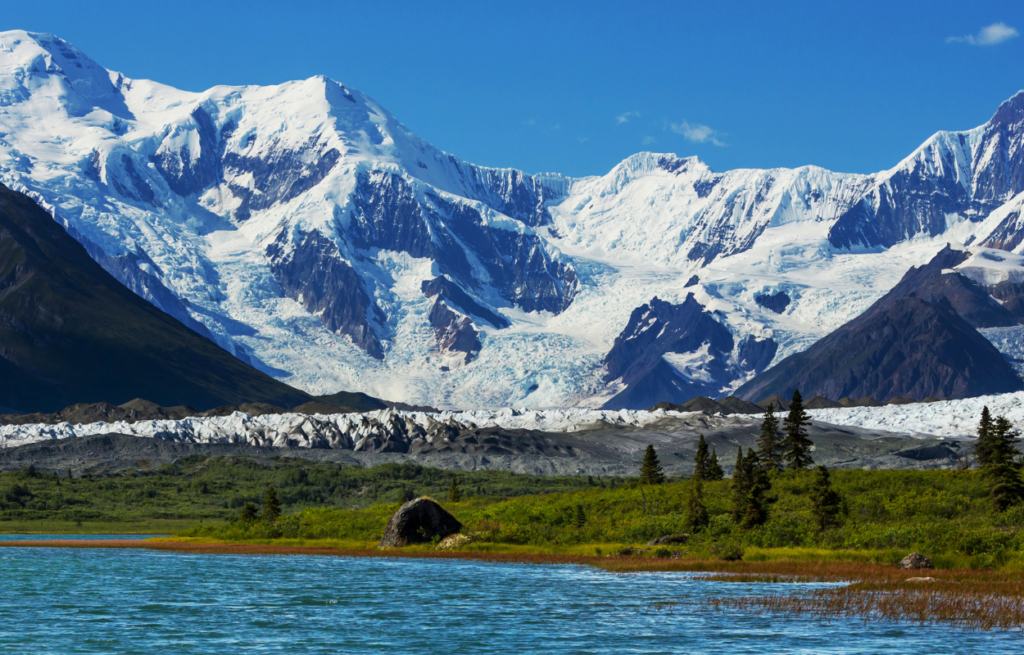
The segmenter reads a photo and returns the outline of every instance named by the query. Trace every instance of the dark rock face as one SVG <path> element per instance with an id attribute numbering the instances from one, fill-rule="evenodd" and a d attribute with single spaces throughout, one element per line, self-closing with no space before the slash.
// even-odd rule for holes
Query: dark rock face
<path id="1" fill-rule="evenodd" d="M 444 222 L 455 236 L 472 250 L 491 278 L 491 283 L 506 300 L 527 312 L 546 311 L 557 314 L 565 310 L 571 303 L 580 287 L 574 271 L 569 264 L 553 260 L 539 237 L 533 234 L 489 227 L 474 208 L 451 202 L 434 195 L 427 196 L 446 219 Z M 464 284 L 475 286 L 475 281 L 462 279 Z"/>
<path id="2" fill-rule="evenodd" d="M 444 277 L 439 277 L 421 282 L 421 290 L 428 298 L 439 296 L 450 306 L 456 307 L 464 313 L 484 320 L 494 327 L 500 329 L 510 326 L 510 321 L 499 314 L 490 310 L 474 300 L 457 285 Z"/>
<path id="3" fill-rule="evenodd" d="M 894 289 L 861 315 L 802 352 L 789 357 L 742 386 L 736 393 L 739 397 L 753 400 L 774 393 L 788 398 L 798 388 L 804 396 L 820 396 L 830 399 L 867 396 L 884 401 L 898 396 L 920 400 L 930 397 L 957 398 L 1016 391 L 1024 388 L 1024 384 L 1001 354 L 971 325 L 1016 324 L 1011 315 L 975 285 L 961 275 L 940 272 L 963 260 L 963 254 L 946 248 L 924 267 L 911 269 Z M 961 317 L 954 303 L 971 319 Z"/>
<path id="4" fill-rule="evenodd" d="M 733 362 L 734 341 L 731 333 L 689 293 L 683 304 L 673 305 L 657 298 L 634 310 L 626 327 L 616 340 L 605 359 L 607 381 L 620 380 L 627 387 L 607 402 L 603 407 L 612 409 L 625 408 L 640 409 L 661 403 L 679 403 L 697 396 L 717 396 L 728 383 L 750 371 L 761 372 L 771 362 L 777 351 L 777 345 L 771 338 L 760 340 L 748 335 L 739 345 Z M 698 375 L 686 377 L 664 359 L 667 354 L 692 354 L 706 348 L 702 370 Z"/>
<path id="5" fill-rule="evenodd" d="M 996 285 L 990 289 L 992 297 L 1001 302 L 1001 307 L 1011 314 L 1019 323 L 1024 323 L 1024 284 L 1005 281 Z"/>
<path id="6" fill-rule="evenodd" d="M 692 275 L 684 285 L 684 288 L 688 288 L 697 285 L 699 282 L 699 275 Z"/>
<path id="7" fill-rule="evenodd" d="M 674 305 L 656 298 L 633 311 L 626 327 L 615 341 L 604 362 L 607 369 L 606 381 L 619 380 L 628 387 L 607 402 L 605 407 L 642 409 L 660 402 L 676 402 L 702 395 L 716 395 L 722 384 L 730 378 L 727 361 L 734 345 L 732 334 L 707 311 L 690 293 L 682 304 Z M 695 353 L 707 344 L 707 350 L 704 379 L 686 379 L 662 358 L 668 353 Z"/>
<path id="8" fill-rule="evenodd" d="M 76 402 L 102 402 L 123 403 L 142 396 L 166 407 L 187 405 L 201 409 L 227 404 L 258 400 L 288 407 L 310 400 L 309 396 L 277 381 L 247 365 L 125 288 L 90 257 L 83 247 L 31 199 L 0 185 L 0 345 L 0 406 L 23 412 L 53 412 Z"/>
<path id="9" fill-rule="evenodd" d="M 1024 221 L 1021 220 L 1021 211 L 1012 211 L 1001 221 L 981 245 L 988 247 L 1010 251 L 1016 248 L 1024 239 Z"/>
<path id="10" fill-rule="evenodd" d="M 374 171 L 360 174 L 356 192 L 353 197 L 354 208 L 348 230 L 356 245 L 363 248 L 373 247 L 405 252 L 415 257 L 426 257 L 435 260 L 440 271 L 464 288 L 480 288 L 464 247 L 471 249 L 474 258 L 483 265 L 492 284 L 506 301 L 527 311 L 548 311 L 558 314 L 569 306 L 578 289 L 578 281 L 570 265 L 552 260 L 541 240 L 534 234 L 489 227 L 475 208 L 428 193 L 423 200 L 417 197 L 411 185 L 400 176 L 389 171 Z"/>
<path id="11" fill-rule="evenodd" d="M 965 251 L 956 251 L 947 246 L 926 265 L 912 268 L 880 303 L 879 307 L 889 307 L 911 294 L 931 304 L 945 298 L 961 317 L 973 326 L 979 328 L 1017 326 L 1018 321 L 1009 310 L 991 297 L 988 291 L 959 273 L 942 273 L 964 262 L 970 255 Z"/>
<path id="12" fill-rule="evenodd" d="M 209 114 L 201 107 L 196 107 L 190 117 L 192 121 L 188 131 L 196 134 L 199 146 L 198 152 L 194 152 L 187 147 L 177 151 L 169 149 L 160 150 L 151 159 L 166 181 L 171 190 L 180 196 L 187 197 L 198 193 L 218 182 L 220 177 L 220 158 L 222 154 L 218 141 L 217 130 Z M 178 133 L 171 133 L 168 137 L 177 137 Z"/>
<path id="13" fill-rule="evenodd" d="M 947 226 L 946 215 L 957 214 L 975 222 L 983 220 L 995 209 L 1024 189 L 1024 159 L 1019 154 L 1024 138 L 1024 93 L 1019 93 L 1002 104 L 984 130 L 979 142 L 972 147 L 965 133 L 948 133 L 937 135 L 911 162 L 883 180 L 850 209 L 841 215 L 829 232 L 829 240 L 837 249 L 857 246 L 889 247 L 920 234 L 935 236 L 944 232 Z M 1010 247 L 1021 240 L 1020 232 L 1013 233 L 1008 224 L 999 226 L 990 240 L 995 247 Z"/>
<path id="14" fill-rule="evenodd" d="M 759 305 L 777 314 L 782 314 L 791 302 L 790 297 L 783 291 L 779 291 L 774 294 L 769 295 L 765 294 L 759 294 L 755 295 L 755 302 Z"/>
<path id="15" fill-rule="evenodd" d="M 743 370 L 760 372 L 767 368 L 775 356 L 778 350 L 778 345 L 772 338 L 758 339 L 752 336 L 747 336 L 740 344 L 738 352 L 739 363 Z"/>
<path id="16" fill-rule="evenodd" d="M 241 204 L 234 212 L 235 219 L 243 221 L 248 219 L 252 211 L 265 209 L 294 198 L 317 185 L 324 179 L 341 157 L 341 153 L 320 140 L 320 135 L 314 133 L 301 148 L 293 151 L 282 145 L 272 145 L 269 150 L 270 154 L 264 157 L 250 156 L 229 152 L 223 156 L 222 165 L 224 172 L 233 176 L 252 173 L 252 188 L 233 184 L 229 187 L 233 195 L 241 200 Z M 233 130 L 230 125 L 223 128 L 229 135 Z"/>
<path id="17" fill-rule="evenodd" d="M 430 324 L 434 329 L 437 340 L 439 352 L 444 353 L 460 352 L 465 354 L 464 362 L 469 363 L 481 349 L 482 345 L 479 339 L 479 333 L 473 324 L 471 318 L 450 309 L 443 300 L 439 299 L 434 302 L 429 316 Z"/>
<path id="18" fill-rule="evenodd" d="M 558 179 L 549 179 L 539 175 L 531 176 L 517 170 L 483 168 L 466 163 L 453 156 L 449 156 L 449 162 L 467 183 L 466 197 L 481 201 L 501 213 L 534 227 L 551 223 L 551 218 L 546 206 L 547 200 L 555 200 L 564 195 L 566 188 L 565 180 Z"/>
<path id="19" fill-rule="evenodd" d="M 431 498 L 420 497 L 401 506 L 387 523 L 379 548 L 400 547 L 412 544 L 429 542 L 436 538 L 442 539 L 461 530 L 463 525 Z"/>
<path id="20" fill-rule="evenodd" d="M 373 323 L 383 324 L 383 314 L 364 289 L 359 275 L 342 257 L 333 241 L 318 232 L 301 234 L 297 243 L 289 250 L 287 246 L 288 234 L 284 233 L 268 247 L 267 253 L 271 268 L 285 292 L 312 313 L 320 313 L 321 320 L 328 329 L 349 336 L 355 344 L 377 359 L 383 359 L 384 351 Z"/>

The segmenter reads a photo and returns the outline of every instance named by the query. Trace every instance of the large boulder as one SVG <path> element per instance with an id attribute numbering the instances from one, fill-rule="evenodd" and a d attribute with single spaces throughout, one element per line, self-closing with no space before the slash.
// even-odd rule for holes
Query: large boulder
<path id="1" fill-rule="evenodd" d="M 389 521 L 379 546 L 381 548 L 406 546 L 410 544 L 430 542 L 435 538 L 442 539 L 461 530 L 463 525 L 435 501 L 427 497 L 420 497 L 403 504 Z"/>
<path id="2" fill-rule="evenodd" d="M 900 565 L 902 569 L 930 569 L 934 568 L 931 560 L 927 557 L 917 552 L 913 552 L 907 556 L 902 560 Z"/>

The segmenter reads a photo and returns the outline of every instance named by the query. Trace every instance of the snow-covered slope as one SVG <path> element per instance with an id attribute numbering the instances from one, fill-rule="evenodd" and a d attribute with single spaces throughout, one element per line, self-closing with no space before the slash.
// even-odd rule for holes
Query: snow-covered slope
<path id="1" fill-rule="evenodd" d="M 218 417 L 193 417 L 177 420 L 118 421 L 113 423 L 0 425 L 0 448 L 13 447 L 46 440 L 79 437 L 111 433 L 192 443 L 236 443 L 261 446 L 346 449 L 359 451 L 402 452 L 435 444 L 440 447 L 444 441 L 463 431 L 491 427 L 552 432 L 573 432 L 600 427 L 615 426 L 641 427 L 668 418 L 689 415 L 684 413 L 662 411 L 538 410 L 514 410 L 425 413 L 398 411 L 389 409 L 357 414 L 270 414 L 255 416 L 240 412 Z"/>
<path id="2" fill-rule="evenodd" d="M 953 437 L 975 437 L 983 408 L 987 406 L 993 416 L 1005 416 L 1015 425 L 1024 425 L 1024 392 L 1011 393 L 946 401 L 877 407 L 858 407 L 812 410 L 808 412 L 814 420 L 840 425 L 885 430 L 890 432 Z"/>
<path id="3" fill-rule="evenodd" d="M 654 299 L 681 306 L 690 295 L 734 336 L 713 348 L 686 338 L 663 344 L 656 375 L 677 375 L 725 392 L 773 361 L 797 352 L 862 311 L 895 284 L 909 267 L 927 262 L 948 240 L 997 248 L 1021 247 L 1020 219 L 1022 94 L 1004 104 L 990 123 L 965 133 L 940 133 L 893 170 L 871 176 L 842 174 L 814 168 L 714 172 L 697 159 L 650 153 L 633 155 L 604 176 L 580 179 L 474 166 L 425 143 L 369 97 L 323 76 L 269 87 L 219 87 L 195 94 L 108 71 L 58 37 L 15 31 L 0 33 L 0 182 L 36 197 L 120 281 L 230 351 L 294 386 L 319 394 L 347 389 L 439 407 L 599 406 L 633 383 L 609 372 L 612 346 L 643 329 L 628 325 L 633 312 Z M 659 386 L 649 371 L 635 378 Z"/>

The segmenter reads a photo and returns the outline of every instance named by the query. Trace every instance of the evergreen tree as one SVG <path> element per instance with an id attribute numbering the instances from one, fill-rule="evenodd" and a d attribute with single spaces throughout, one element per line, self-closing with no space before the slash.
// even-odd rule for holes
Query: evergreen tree
<path id="1" fill-rule="evenodd" d="M 701 478 L 695 476 L 691 483 L 687 504 L 688 508 L 688 516 L 687 521 L 688 529 L 694 532 L 698 532 L 704 529 L 709 525 L 710 519 L 709 515 L 703 500 L 703 483 Z"/>
<path id="2" fill-rule="evenodd" d="M 256 505 L 251 502 L 246 502 L 242 507 L 239 515 L 238 520 L 242 522 L 251 522 L 256 520 L 258 512 Z"/>
<path id="3" fill-rule="evenodd" d="M 457 477 L 453 475 L 448 492 L 448 503 L 457 503 L 461 501 L 461 491 L 458 482 Z"/>
<path id="4" fill-rule="evenodd" d="M 275 488 L 271 486 L 268 489 L 265 497 L 263 511 L 263 519 L 268 522 L 276 521 L 281 514 L 281 505 L 276 492 Z"/>
<path id="5" fill-rule="evenodd" d="M 640 482 L 643 484 L 662 484 L 665 480 L 665 476 L 656 452 L 653 446 L 649 444 L 646 449 L 640 471 Z"/>
<path id="6" fill-rule="evenodd" d="M 789 412 L 783 423 L 785 436 L 783 445 L 786 464 L 789 469 L 803 470 L 814 464 L 810 453 L 810 449 L 813 444 L 807 436 L 806 426 L 810 424 L 810 416 L 803 410 L 801 394 L 796 390 L 793 396 Z"/>
<path id="7" fill-rule="evenodd" d="M 710 455 L 705 437 L 702 433 L 700 435 L 694 459 L 694 472 L 693 477 L 696 479 L 704 479 L 709 470 L 710 460 Z"/>
<path id="8" fill-rule="evenodd" d="M 724 472 L 720 464 L 717 456 L 716 449 L 713 448 L 707 471 L 703 478 L 704 480 L 711 481 L 716 481 L 724 479 Z"/>
<path id="9" fill-rule="evenodd" d="M 1012 423 L 1004 416 L 998 416 L 995 420 L 988 439 L 989 449 L 988 457 L 991 463 L 1004 464 L 1017 468 L 1018 452 L 1015 446 L 1015 442 L 1020 436 L 1020 431 L 1013 428 Z"/>
<path id="10" fill-rule="evenodd" d="M 576 504 L 573 519 L 573 523 L 576 528 L 581 528 L 585 525 L 587 520 L 585 510 L 581 504 Z"/>
<path id="11" fill-rule="evenodd" d="M 734 523 L 740 524 L 745 516 L 749 493 L 749 487 L 742 447 L 738 447 L 736 462 L 730 485 L 733 506 L 732 511 L 732 519 Z"/>
<path id="12" fill-rule="evenodd" d="M 832 486 L 829 471 L 825 466 L 819 465 L 816 469 L 816 473 L 812 491 L 813 512 L 818 522 L 819 529 L 823 531 L 827 528 L 837 523 L 842 509 L 842 499 Z"/>
<path id="13" fill-rule="evenodd" d="M 992 497 L 997 508 L 1001 511 L 1024 500 L 1024 484 L 1020 476 L 1021 464 L 1015 444 L 1020 435 L 1019 431 L 1013 428 L 1012 423 L 1003 416 L 998 416 L 990 425 L 986 435 L 985 463 L 981 468 L 988 479 Z"/>
<path id="14" fill-rule="evenodd" d="M 975 449 L 975 456 L 978 461 L 979 466 L 983 467 L 990 463 L 991 441 L 993 426 L 989 408 L 984 405 L 978 430 L 978 437 Z"/>
<path id="15" fill-rule="evenodd" d="M 781 471 L 783 467 L 783 459 L 784 455 L 782 438 L 779 432 L 779 423 L 775 413 L 774 403 L 770 403 L 765 411 L 761 426 L 760 434 L 757 440 L 758 455 L 761 463 L 767 470 Z"/>
<path id="16" fill-rule="evenodd" d="M 747 528 L 751 528 L 764 524 L 768 519 L 770 503 L 774 500 L 769 496 L 771 488 L 769 479 L 764 467 L 754 449 L 748 449 L 748 454 L 744 461 L 744 474 L 747 480 L 747 496 L 745 510 L 740 523 Z"/>

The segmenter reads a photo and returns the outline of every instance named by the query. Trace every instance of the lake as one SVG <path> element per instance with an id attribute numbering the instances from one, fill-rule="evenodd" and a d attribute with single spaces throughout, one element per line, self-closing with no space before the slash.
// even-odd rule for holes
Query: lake
<path id="1" fill-rule="evenodd" d="M 195 555 L 150 550 L 0 548 L 0 653 L 45 653 L 307 653 L 610 653 L 893 653 L 1024 653 L 1024 635 L 1017 633 L 973 633 L 947 628 L 847 620 L 828 622 L 707 609 L 702 602 L 709 597 L 772 593 L 779 585 L 711 582 L 693 574 L 667 573 L 615 574 L 578 566 L 482 563 L 465 561 L 379 559 L 301 556 Z M 807 591 L 819 585 L 802 584 L 785 587 Z M 659 603 L 679 603 L 662 609 Z"/>

